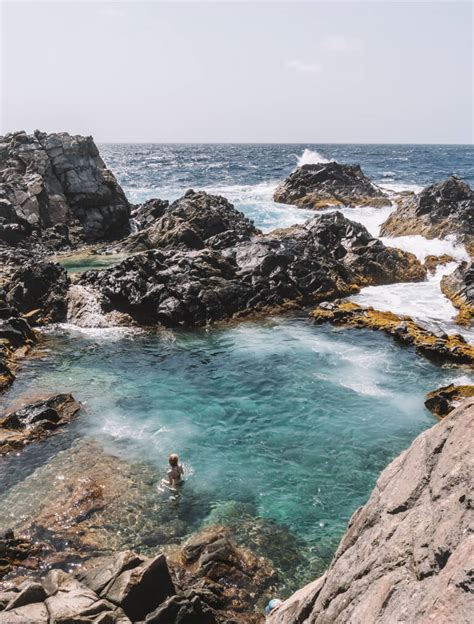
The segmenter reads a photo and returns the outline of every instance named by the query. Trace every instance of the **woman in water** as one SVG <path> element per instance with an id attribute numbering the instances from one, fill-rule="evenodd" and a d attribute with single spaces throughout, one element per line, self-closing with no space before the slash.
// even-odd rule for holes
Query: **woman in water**
<path id="1" fill-rule="evenodd" d="M 167 473 L 170 486 L 174 486 L 181 485 L 184 481 L 184 471 L 182 466 L 179 462 L 179 458 L 177 454 L 171 454 L 169 457 L 169 468 Z"/>

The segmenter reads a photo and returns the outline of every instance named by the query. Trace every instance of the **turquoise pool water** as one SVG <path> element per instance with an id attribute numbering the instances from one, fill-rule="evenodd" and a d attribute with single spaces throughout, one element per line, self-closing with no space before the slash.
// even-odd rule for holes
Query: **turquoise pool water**
<path id="1" fill-rule="evenodd" d="M 256 516 L 284 525 L 297 539 L 305 556 L 312 562 L 298 582 L 309 579 L 316 568 L 330 559 L 353 511 L 366 501 L 380 471 L 423 430 L 435 422 L 422 403 L 426 392 L 463 376 L 459 370 L 439 368 L 377 333 L 312 326 L 303 316 L 208 330 L 159 334 L 122 334 L 117 330 L 88 333 L 66 330 L 47 337 L 40 357 L 29 359 L 4 402 L 30 391 L 70 391 L 87 406 L 76 426 L 63 436 L 93 436 L 108 448 L 131 460 L 145 460 L 164 472 L 168 453 L 180 453 L 188 476 L 181 496 L 204 501 L 202 507 L 193 505 L 188 519 L 190 530 L 211 519 L 236 522 L 236 504 L 242 504 Z M 53 446 L 39 446 L 4 471 L 0 463 L 0 490 L 5 491 L 36 466 L 43 448 L 49 457 L 61 447 L 61 437 L 56 437 Z"/>

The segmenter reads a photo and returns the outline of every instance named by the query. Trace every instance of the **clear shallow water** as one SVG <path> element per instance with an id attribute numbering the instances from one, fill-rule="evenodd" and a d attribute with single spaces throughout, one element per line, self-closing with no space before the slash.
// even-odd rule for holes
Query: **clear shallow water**
<path id="1" fill-rule="evenodd" d="M 365 502 L 381 470 L 422 431 L 435 421 L 422 405 L 425 392 L 463 376 L 459 370 L 439 368 L 376 333 L 313 326 L 303 318 L 272 319 L 260 324 L 246 323 L 229 328 L 164 334 L 62 333 L 47 337 L 42 356 L 25 361 L 18 379 L 3 402 L 15 399 L 25 392 L 71 391 L 87 408 L 73 428 L 55 438 L 52 445 L 40 445 L 0 468 L 0 491 L 4 492 L 76 436 L 92 436 L 111 450 L 129 459 L 149 462 L 164 471 L 168 453 L 179 452 L 187 469 L 187 480 L 182 495 L 204 500 L 202 511 L 195 504 L 188 520 L 190 531 L 207 519 L 209 501 L 220 522 L 232 511 L 231 501 L 249 504 L 257 515 L 285 525 L 300 541 L 304 555 L 312 561 L 297 582 L 308 580 L 321 561 L 329 561 L 353 511 Z"/>
<path id="2" fill-rule="evenodd" d="M 261 518 L 276 521 L 296 535 L 305 556 L 311 560 L 291 581 L 296 586 L 314 577 L 332 555 L 353 511 L 365 502 L 381 470 L 423 430 L 435 421 L 423 406 L 424 393 L 442 384 L 473 379 L 460 370 L 438 368 L 380 334 L 361 331 L 339 331 L 329 327 L 313 327 L 303 317 L 204 331 L 152 334 L 116 329 L 58 330 L 47 337 L 40 357 L 27 360 L 10 392 L 0 402 L 0 409 L 27 393 L 69 391 L 85 403 L 86 409 L 76 423 L 44 444 L 32 445 L 19 456 L 0 461 L 0 490 L 5 496 L 27 476 L 79 437 L 93 436 L 104 446 L 130 460 L 146 460 L 162 472 L 170 450 L 181 453 L 189 475 L 182 495 L 192 500 L 181 516 L 191 531 L 207 521 L 234 522 L 242 505 Z M 472 146 L 242 145 L 102 145 L 101 152 L 133 203 L 152 197 L 175 199 L 191 187 L 224 195 L 265 231 L 303 221 L 315 213 L 272 202 L 273 189 L 299 163 L 323 158 L 360 163 L 367 174 L 386 188 L 415 190 L 455 172 L 474 184 Z M 440 273 L 426 282 L 364 289 L 356 298 L 362 303 L 409 314 L 452 331 L 455 310 L 439 291 Z M 385 241 L 417 254 L 421 261 L 429 254 L 450 253 L 459 262 L 466 251 L 449 241 L 427 241 L 421 237 L 404 237 Z M 344 209 L 347 217 L 362 222 L 375 237 L 391 208 Z M 104 258 L 71 258 L 64 261 L 74 270 L 92 268 Z M 20 510 L 0 505 L 0 526 Z M 149 524 L 158 521 L 151 513 Z"/>

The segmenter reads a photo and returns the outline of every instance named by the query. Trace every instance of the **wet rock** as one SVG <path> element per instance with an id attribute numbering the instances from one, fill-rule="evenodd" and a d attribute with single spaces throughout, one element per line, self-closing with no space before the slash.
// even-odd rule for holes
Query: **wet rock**
<path id="1" fill-rule="evenodd" d="M 384 246 L 382 242 L 371 237 L 364 227 L 345 218 L 341 213 L 336 212 L 318 216 L 303 225 L 272 232 L 255 240 L 239 244 L 224 250 L 206 249 L 195 251 L 150 251 L 132 256 L 106 270 L 85 272 L 77 282 L 95 290 L 104 312 L 115 310 L 128 313 L 139 323 L 160 323 L 164 325 L 200 325 L 240 315 L 299 306 L 356 292 L 361 285 L 386 284 L 402 281 L 418 281 L 425 277 L 425 271 L 414 255 Z"/>
<path id="2" fill-rule="evenodd" d="M 27 320 L 19 315 L 17 310 L 0 297 L 0 394 L 6 390 L 13 382 L 15 378 L 15 360 L 20 354 L 24 354 L 31 345 L 36 341 L 36 337 Z"/>
<path id="3" fill-rule="evenodd" d="M 474 385 L 460 385 L 450 384 L 450 385 L 436 389 L 426 395 L 425 406 L 435 415 L 439 417 L 444 417 L 456 408 L 465 398 L 474 397 Z"/>
<path id="4" fill-rule="evenodd" d="M 199 596 L 195 596 L 190 599 L 184 596 L 173 596 L 154 611 L 147 616 L 145 620 L 146 624 L 167 624 L 171 623 L 178 624 L 214 624 L 216 619 L 211 609 L 201 602 Z"/>
<path id="5" fill-rule="evenodd" d="M 400 236 L 418 234 L 430 239 L 435 238 L 444 238 L 449 235 L 454 235 L 459 242 L 463 242 L 471 255 L 474 253 L 474 194 L 469 185 L 456 176 L 452 176 L 446 180 L 429 186 L 416 195 L 403 195 L 398 200 L 398 207 L 388 218 L 381 227 L 381 236 Z"/>
<path id="6" fill-rule="evenodd" d="M 58 264 L 34 259 L 22 263 L 13 271 L 4 284 L 4 289 L 6 301 L 21 313 L 29 316 L 36 325 L 65 321 L 67 308 L 66 297 L 70 282 L 65 269 Z"/>
<path id="7" fill-rule="evenodd" d="M 0 417 L 0 455 L 19 450 L 33 441 L 38 441 L 50 436 L 60 428 L 69 423 L 77 414 L 80 409 L 80 404 L 69 394 L 59 394 L 27 405 L 20 409 Z"/>
<path id="8" fill-rule="evenodd" d="M 379 206 L 390 205 L 390 201 L 385 193 L 365 176 L 359 165 L 340 164 L 336 162 L 303 165 L 290 174 L 286 180 L 277 187 L 274 194 L 274 200 L 281 203 L 292 204 L 305 208 L 320 209 L 335 205 L 348 206 L 358 206 L 362 205 Z"/>
<path id="9" fill-rule="evenodd" d="M 442 421 L 416 438 L 411 447 L 394 460 L 382 473 L 366 505 L 355 512 L 330 566 L 323 578 L 301 590 L 268 617 L 268 624 L 321 624 L 331 622 L 376 622 L 382 624 L 398 621 L 411 622 L 440 622 L 451 624 L 469 621 L 474 607 L 473 598 L 472 557 L 474 553 L 474 539 L 469 529 L 472 519 L 472 446 L 470 433 L 474 424 L 474 401 L 470 398 Z"/>
<path id="10" fill-rule="evenodd" d="M 22 233 L 18 233 L 17 238 L 11 234 L 12 227 L 26 223 L 30 230 L 41 237 L 44 233 L 44 240 L 47 244 L 53 238 L 56 245 L 62 236 L 64 245 L 68 243 L 70 235 L 74 238 L 92 241 L 97 240 L 114 240 L 129 233 L 129 221 L 130 207 L 124 194 L 113 175 L 106 167 L 99 154 L 92 137 L 72 136 L 66 133 L 47 134 L 37 131 L 33 134 L 17 132 L 0 137 L 0 197 L 4 202 L 7 223 L 4 227 L 3 241 L 16 245 L 21 239 Z M 58 226 L 68 229 L 53 230 Z M 12 205 L 16 215 L 11 212 Z"/>
<path id="11" fill-rule="evenodd" d="M 0 579 L 8 574 L 15 568 L 24 564 L 24 562 L 36 556 L 39 550 L 38 544 L 34 544 L 31 539 L 24 537 L 15 537 L 14 533 L 10 530 L 3 531 L 3 535 L 0 539 Z"/>
<path id="12" fill-rule="evenodd" d="M 329 306 L 319 307 L 310 312 L 310 318 L 317 324 L 328 322 L 338 326 L 372 329 L 385 332 L 393 337 L 402 344 L 415 347 L 418 353 L 428 358 L 441 363 L 446 362 L 474 367 L 474 346 L 467 343 L 461 335 L 457 334 L 449 335 L 443 334 L 439 335 L 418 325 L 410 317 L 397 315 L 390 312 L 376 310 L 370 307 L 363 307 L 351 302 L 336 302 Z"/>
<path id="13" fill-rule="evenodd" d="M 474 317 L 474 267 L 473 263 L 462 262 L 453 273 L 443 276 L 441 283 L 441 289 L 444 295 L 448 297 L 455 307 L 460 310 L 456 318 L 456 322 L 461 325 L 470 326 Z"/>
<path id="14" fill-rule="evenodd" d="M 168 561 L 176 579 L 176 584 L 182 591 L 191 592 L 212 609 L 221 622 L 240 621 L 239 616 L 243 614 L 250 618 L 258 601 L 268 592 L 272 591 L 278 579 L 277 575 L 268 559 L 258 556 L 247 548 L 237 545 L 230 530 L 224 527 L 212 526 L 194 535 L 183 545 L 168 552 Z M 244 622 L 261 621 L 257 616 L 255 619 L 241 620 Z"/>
<path id="15" fill-rule="evenodd" d="M 137 211 L 138 219 L 145 213 L 145 223 L 151 220 L 151 215 L 156 215 L 148 228 L 127 238 L 122 248 L 133 252 L 151 249 L 202 249 L 206 247 L 216 249 L 223 249 L 247 240 L 256 235 L 261 233 L 244 214 L 235 209 L 225 198 L 209 194 L 203 191 L 197 192 L 189 189 L 184 196 L 171 204 L 157 200 L 151 200 L 143 205 L 142 209 Z"/>
<path id="16" fill-rule="evenodd" d="M 453 257 L 447 254 L 443 254 L 439 256 L 429 255 L 425 258 L 424 266 L 430 274 L 435 274 L 438 268 L 445 265 L 455 261 Z"/>

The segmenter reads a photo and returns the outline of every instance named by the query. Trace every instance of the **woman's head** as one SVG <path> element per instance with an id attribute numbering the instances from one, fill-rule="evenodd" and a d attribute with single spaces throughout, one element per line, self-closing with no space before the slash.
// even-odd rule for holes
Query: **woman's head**
<path id="1" fill-rule="evenodd" d="M 178 465 L 179 459 L 178 455 L 176 454 L 171 454 L 169 457 L 169 463 L 172 467 L 176 467 Z"/>

